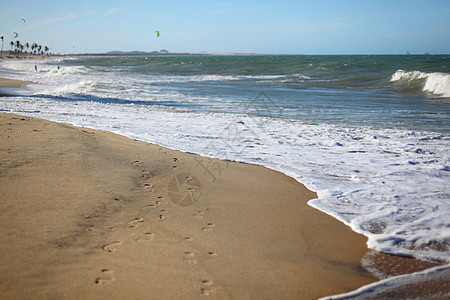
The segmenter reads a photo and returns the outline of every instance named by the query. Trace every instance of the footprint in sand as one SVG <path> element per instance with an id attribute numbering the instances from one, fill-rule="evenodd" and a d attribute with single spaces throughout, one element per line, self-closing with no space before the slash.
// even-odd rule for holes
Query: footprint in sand
<path id="1" fill-rule="evenodd" d="M 146 183 L 145 182 L 143 189 L 146 191 L 151 192 L 155 192 L 155 191 L 152 184 Z"/>
<path id="2" fill-rule="evenodd" d="M 206 224 L 207 225 L 203 227 L 202 230 L 203 231 L 209 231 L 214 229 L 215 225 L 215 224 L 210 222 Z"/>
<path id="3" fill-rule="evenodd" d="M 157 207 L 156 203 L 152 203 L 147 205 L 146 205 L 141 208 L 143 209 L 149 209 Z"/>
<path id="4" fill-rule="evenodd" d="M 142 162 L 140 161 L 135 161 L 132 163 L 133 167 L 133 168 L 142 167 Z"/>
<path id="5" fill-rule="evenodd" d="M 199 218 L 204 218 L 202 217 L 206 214 L 204 213 L 206 212 L 198 210 L 197 212 L 193 214 L 194 217 Z"/>
<path id="6" fill-rule="evenodd" d="M 155 203 L 151 203 L 146 205 L 141 208 L 143 209 L 149 209 L 157 207 L 161 205 L 161 201 L 155 201 Z M 158 198 L 160 198 L 159 196 Z"/>
<path id="7" fill-rule="evenodd" d="M 113 273 L 112 271 L 107 269 L 103 269 L 101 272 L 101 277 L 98 277 L 95 281 L 95 283 L 101 285 L 105 285 L 109 284 L 114 280 Z"/>
<path id="8" fill-rule="evenodd" d="M 208 254 L 210 257 L 216 257 L 217 255 L 217 253 L 212 251 L 209 251 Z"/>
<path id="9" fill-rule="evenodd" d="M 81 216 L 84 217 L 82 218 L 88 219 L 100 217 L 99 216 L 98 214 L 85 214 Z"/>
<path id="10" fill-rule="evenodd" d="M 154 237 L 154 234 L 149 232 L 145 233 L 142 237 L 137 238 L 135 241 L 152 241 Z"/>
<path id="11" fill-rule="evenodd" d="M 167 210 L 163 209 L 160 211 L 159 219 L 162 220 L 164 220 L 168 218 L 168 215 Z"/>
<path id="12" fill-rule="evenodd" d="M 202 286 L 201 291 L 202 295 L 209 296 L 213 294 L 214 290 L 212 282 L 208 280 L 203 280 L 202 282 Z"/>
<path id="13" fill-rule="evenodd" d="M 150 172 L 143 170 L 142 171 L 142 178 L 147 179 L 151 178 L 152 176 Z"/>
<path id="14" fill-rule="evenodd" d="M 178 158 L 173 158 L 173 162 L 175 163 L 178 162 Z M 173 165 L 174 170 L 175 169 L 179 167 L 177 165 Z"/>
<path id="15" fill-rule="evenodd" d="M 139 217 L 136 218 L 128 222 L 127 225 L 129 228 L 133 228 L 139 225 L 139 223 L 140 223 L 144 222 L 144 219 Z"/>
<path id="16" fill-rule="evenodd" d="M 114 241 L 114 242 L 107 244 L 101 247 L 102 250 L 109 253 L 116 251 L 116 246 L 118 246 L 122 244 L 122 242 L 118 241 Z"/>
<path id="17" fill-rule="evenodd" d="M 185 261 L 191 264 L 197 264 L 197 261 L 195 257 L 195 254 L 191 252 L 185 252 L 184 255 L 184 259 L 183 257 L 184 261 Z"/>

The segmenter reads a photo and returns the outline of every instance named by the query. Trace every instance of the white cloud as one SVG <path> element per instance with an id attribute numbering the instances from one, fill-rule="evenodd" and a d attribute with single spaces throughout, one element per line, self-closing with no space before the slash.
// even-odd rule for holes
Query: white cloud
<path id="1" fill-rule="evenodd" d="M 123 8 L 112 8 L 105 13 L 104 15 L 107 16 L 114 14 L 120 11 L 126 9 L 122 7 Z"/>
<path id="2" fill-rule="evenodd" d="M 92 10 L 90 11 L 85 13 L 84 16 L 85 17 L 87 17 L 92 16 L 97 14 L 97 11 L 96 10 Z"/>
<path id="3" fill-rule="evenodd" d="M 66 16 L 57 18 L 43 20 L 39 22 L 26 26 L 22 28 L 23 30 L 35 28 L 50 24 L 55 23 L 61 22 L 76 18 L 77 17 L 76 15 L 72 13 L 68 13 Z"/>

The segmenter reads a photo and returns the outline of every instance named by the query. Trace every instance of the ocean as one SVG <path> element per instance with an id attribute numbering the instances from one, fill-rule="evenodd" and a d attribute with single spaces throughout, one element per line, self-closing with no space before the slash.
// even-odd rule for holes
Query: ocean
<path id="1" fill-rule="evenodd" d="M 0 111 L 9 112 L 115 132 L 133 138 L 180 150 L 205 155 L 204 161 L 199 163 L 199 172 L 204 172 L 213 181 L 218 181 L 227 167 L 215 168 L 209 164 L 208 157 L 263 165 L 291 176 L 318 194 L 318 198 L 310 201 L 310 205 L 336 218 L 368 238 L 369 247 L 383 252 L 440 262 L 450 263 L 450 65 L 450 55 L 372 55 L 312 56 L 290 55 L 220 56 L 97 57 L 66 57 L 44 60 L 13 60 L 0 62 L 0 76 L 39 82 L 14 96 L 0 98 Z"/>

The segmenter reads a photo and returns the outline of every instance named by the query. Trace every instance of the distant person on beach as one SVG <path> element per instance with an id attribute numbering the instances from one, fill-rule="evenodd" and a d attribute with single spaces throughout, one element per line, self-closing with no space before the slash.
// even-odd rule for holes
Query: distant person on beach
<path id="1" fill-rule="evenodd" d="M 35 65 L 35 70 L 37 73 L 37 65 Z"/>

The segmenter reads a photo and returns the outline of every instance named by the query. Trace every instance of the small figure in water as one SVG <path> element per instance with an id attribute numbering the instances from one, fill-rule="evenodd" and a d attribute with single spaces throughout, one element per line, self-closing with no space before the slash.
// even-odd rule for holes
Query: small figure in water
<path id="1" fill-rule="evenodd" d="M 37 65 L 35 65 L 35 70 L 37 73 Z"/>

